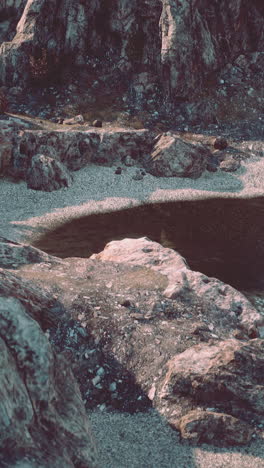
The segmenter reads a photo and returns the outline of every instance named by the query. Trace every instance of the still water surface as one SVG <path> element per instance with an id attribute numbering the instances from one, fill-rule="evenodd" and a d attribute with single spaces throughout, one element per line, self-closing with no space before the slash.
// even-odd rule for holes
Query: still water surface
<path id="1" fill-rule="evenodd" d="M 220 279 L 232 285 L 238 289 L 264 289 L 264 198 L 255 198 L 247 200 L 233 200 L 217 199 L 202 201 L 165 203 L 133 208 L 111 213 L 92 215 L 69 222 L 50 232 L 37 241 L 34 245 L 47 252 L 62 258 L 71 257 L 88 257 L 93 253 L 99 253 L 109 241 L 130 237 L 135 238 L 145 236 L 167 247 L 173 248 L 184 256 L 192 269 Z"/>

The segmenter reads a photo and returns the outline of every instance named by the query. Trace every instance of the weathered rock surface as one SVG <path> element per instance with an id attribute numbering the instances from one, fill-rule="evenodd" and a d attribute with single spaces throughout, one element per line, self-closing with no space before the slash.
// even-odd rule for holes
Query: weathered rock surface
<path id="1" fill-rule="evenodd" d="M 57 325 L 63 317 L 66 309 L 63 306 L 57 299 L 50 295 L 48 291 L 44 288 L 40 286 L 38 287 L 28 280 L 23 278 L 18 278 L 17 276 L 6 269 L 0 268 L 0 295 L 7 297 L 19 297 L 20 302 L 27 308 L 27 313 L 35 320 L 39 323 L 44 331 Z"/>
<path id="2" fill-rule="evenodd" d="M 2 268 L 15 269 L 24 264 L 41 263 L 47 262 L 50 263 L 56 263 L 61 261 L 57 258 L 49 255 L 44 252 L 29 245 L 25 245 L 10 241 L 0 236 L 0 267 Z"/>
<path id="3" fill-rule="evenodd" d="M 7 85 L 27 82 L 30 78 L 30 55 L 36 56 L 38 61 L 39 51 L 44 49 L 48 52 L 47 68 L 51 67 L 50 73 L 56 64 L 71 60 L 73 65 L 83 66 L 88 63 L 91 54 L 111 65 L 112 70 L 131 71 L 136 76 L 143 72 L 150 72 L 150 76 L 158 77 L 171 101 L 180 97 L 188 97 L 197 93 L 206 86 L 208 79 L 226 65 L 232 63 L 238 56 L 263 49 L 263 8 L 258 0 L 254 0 L 250 7 L 245 0 L 236 0 L 231 4 L 226 0 L 219 5 L 217 0 L 208 2 L 180 1 L 169 0 L 155 1 L 146 0 L 142 3 L 138 1 L 115 0 L 113 4 L 102 1 L 94 0 L 87 4 L 81 0 L 73 2 L 54 0 L 33 0 L 21 1 L 11 4 L 11 11 L 6 4 L 2 10 L 8 17 L 0 38 L 12 42 L 3 42 L 0 53 L 0 78 Z"/>
<path id="4" fill-rule="evenodd" d="M 170 177 L 174 176 L 179 177 L 185 177 L 196 178 L 200 177 L 204 170 L 206 169 L 207 161 L 210 155 L 210 151 L 204 146 L 200 144 L 195 145 L 186 142 L 169 132 L 160 136 L 151 154 L 151 158 L 147 170 L 153 175 L 157 176 Z"/>
<path id="5" fill-rule="evenodd" d="M 253 433 L 253 429 L 242 421 L 227 414 L 205 411 L 194 410 L 190 412 L 185 416 L 181 418 L 178 426 L 182 439 L 195 443 L 212 443 L 219 446 L 239 445 L 247 444 L 251 439 Z"/>
<path id="6" fill-rule="evenodd" d="M 0 131 L 0 177 L 6 175 L 7 172 L 11 165 L 12 149 L 12 143 L 4 133 Z"/>
<path id="7" fill-rule="evenodd" d="M 3 269 L 0 273 L 1 294 L 5 296 L 19 296 L 31 317 L 36 318 L 44 330 L 49 329 L 50 339 L 57 352 L 63 352 L 72 368 L 87 407 L 113 408 L 132 412 L 149 408 L 151 404 L 164 414 L 170 423 L 176 426 L 181 418 L 194 409 L 205 410 L 213 407 L 216 413 L 225 413 L 214 422 L 215 439 L 221 428 L 232 426 L 227 443 L 238 444 L 250 436 L 251 431 L 241 424 L 243 437 L 235 439 L 232 429 L 234 421 L 226 415 L 231 415 L 245 421 L 260 422 L 263 417 L 263 339 L 249 340 L 247 335 L 240 331 L 242 341 L 232 338 L 240 325 L 240 317 L 229 312 L 232 305 L 221 293 L 227 285 L 217 282 L 219 300 L 215 289 L 214 301 L 218 302 L 215 309 L 208 299 L 207 282 L 197 295 L 191 296 L 189 288 L 175 298 L 165 297 L 164 292 L 169 285 L 176 281 L 178 273 L 196 273 L 189 270 L 183 258 L 174 252 L 144 238 L 140 239 L 126 239 L 108 244 L 105 251 L 89 259 L 71 258 L 63 261 L 25 264 L 11 272 Z M 177 390 L 177 382 L 184 381 L 186 375 L 186 385 Z M 256 310 L 248 303 L 249 314 Z M 178 378 L 173 379 L 174 363 Z M 237 293 L 240 299 L 246 300 L 241 294 Z M 201 428 L 208 423 L 201 421 Z M 221 309 L 221 298 L 224 302 Z"/>
<path id="8" fill-rule="evenodd" d="M 167 277 L 168 283 L 163 295 L 171 299 L 179 300 L 190 305 L 200 303 L 207 316 L 214 317 L 218 317 L 225 327 L 233 321 L 243 327 L 251 335 L 258 334 L 258 327 L 262 331 L 264 319 L 243 295 L 230 286 L 214 278 L 209 278 L 201 273 L 197 272 L 191 271 L 182 257 L 171 249 L 163 248 L 160 244 L 153 242 L 146 238 L 138 239 L 125 239 L 121 241 L 113 241 L 109 243 L 101 253 L 93 255 L 91 258 L 99 259 L 103 261 L 112 261 L 120 263 L 127 263 L 147 267 Z"/>
<path id="9" fill-rule="evenodd" d="M 1 466 L 13 466 L 19 461 L 28 466 L 48 467 L 52 466 L 59 467 L 63 466 L 68 467 L 78 466 L 93 467 L 97 466 L 95 448 L 92 440 L 84 407 L 78 389 L 68 365 L 63 356 L 54 353 L 48 340 L 37 323 L 28 315 L 25 307 L 15 297 L 0 297 L 0 365 L 1 369 L 0 402 L 0 417 L 1 429 L 0 443 L 1 453 L 0 458 Z"/>
<path id="10" fill-rule="evenodd" d="M 146 153 L 148 153 L 151 141 L 151 134 L 146 130 L 94 130 L 78 131 L 74 130 L 60 131 L 40 131 L 32 130 L 26 131 L 21 134 L 17 138 L 13 148 L 13 167 L 11 172 L 23 178 L 24 178 L 31 163 L 31 158 L 37 154 L 44 154 L 61 162 L 70 170 L 76 171 L 89 163 L 111 165 L 115 162 L 122 162 L 128 156 L 137 161 L 141 161 Z"/>
<path id="11" fill-rule="evenodd" d="M 58 190 L 63 187 L 67 187 L 71 186 L 73 179 L 72 175 L 70 173 L 62 163 L 54 159 L 44 155 L 35 155 L 31 160 L 31 164 L 28 170 L 26 178 L 28 188 L 36 190 L 51 191 Z"/>
<path id="12" fill-rule="evenodd" d="M 158 394 L 159 403 L 164 405 L 163 412 L 176 419 L 180 412 L 184 410 L 184 404 L 188 399 L 190 404 L 198 404 L 204 407 L 210 402 L 210 407 L 216 407 L 237 416 L 250 411 L 262 419 L 264 414 L 264 391 L 263 368 L 264 360 L 263 356 L 264 340 L 254 339 L 247 343 L 232 339 L 206 345 L 197 345 L 174 357 L 169 361 L 166 375 Z M 184 402 L 181 407 L 180 401 Z"/>
<path id="13" fill-rule="evenodd" d="M 262 50 L 264 38 L 263 27 L 263 8 L 258 0 L 254 1 L 250 7 L 245 0 L 236 0 L 231 3 L 227 0 L 223 1 L 220 6 L 217 0 L 206 2 L 200 1 L 196 2 L 167 0 L 163 0 L 163 8 L 160 23 L 162 37 L 161 56 L 163 75 L 169 96 L 187 97 L 202 88 L 209 77 L 227 63 L 231 62 L 240 54 L 256 50 Z"/>

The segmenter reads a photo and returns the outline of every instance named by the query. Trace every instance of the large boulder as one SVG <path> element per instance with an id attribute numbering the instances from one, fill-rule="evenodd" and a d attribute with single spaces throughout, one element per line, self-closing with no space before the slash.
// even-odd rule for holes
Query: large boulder
<path id="1" fill-rule="evenodd" d="M 36 321 L 29 316 L 25 307 L 15 297 L 0 297 L 0 366 L 1 370 L 0 401 L 0 422 L 1 426 L 0 445 L 0 466 L 13 466 L 18 462 L 24 462 L 24 466 L 47 468 L 53 466 L 58 468 L 62 466 L 69 468 L 76 466 L 91 468 L 97 466 L 97 460 L 94 443 L 92 439 L 85 411 L 78 388 L 67 362 L 62 355 L 55 354 L 47 338 Z"/>
<path id="2" fill-rule="evenodd" d="M 210 155 L 210 151 L 206 147 L 201 144 L 197 144 L 195 145 L 187 142 L 181 139 L 169 132 L 167 132 L 158 139 L 151 154 L 151 157 L 147 167 L 148 172 L 155 176 L 170 177 L 188 177 L 196 179 L 201 176 L 205 169 Z"/>
<path id="3" fill-rule="evenodd" d="M 104 250 L 98 254 L 94 254 L 91 258 L 107 261 L 137 265 L 146 267 L 163 275 L 167 278 L 167 286 L 164 291 L 164 296 L 171 299 L 178 300 L 190 306 L 199 305 L 207 316 L 214 318 L 218 317 L 219 322 L 224 326 L 234 323 L 246 330 L 248 334 L 254 337 L 263 332 L 264 318 L 256 310 L 243 294 L 239 292 L 232 287 L 214 278 L 209 278 L 204 274 L 190 270 L 184 258 L 171 249 L 162 247 L 161 245 L 146 238 L 138 239 L 124 239 L 121 241 L 113 241 L 107 244 Z"/>
<path id="4" fill-rule="evenodd" d="M 44 155 L 37 155 L 32 158 L 30 167 L 28 171 L 26 179 L 28 188 L 36 190 L 41 190 L 50 192 L 65 187 L 69 187 L 72 183 L 73 177 L 62 163 L 54 159 Z"/>
<path id="5" fill-rule="evenodd" d="M 209 406 L 237 416 L 250 417 L 253 413 L 256 418 L 263 419 L 264 411 L 264 380 L 263 373 L 264 357 L 263 353 L 264 347 L 264 340 L 256 339 L 246 342 L 233 339 L 209 344 L 199 344 L 173 357 L 167 364 L 167 372 L 158 393 L 158 403 L 162 408 L 162 412 L 168 416 L 173 424 L 177 425 L 178 418 L 186 411 L 186 401 L 190 408 L 193 403 L 200 405 L 205 408 Z"/>

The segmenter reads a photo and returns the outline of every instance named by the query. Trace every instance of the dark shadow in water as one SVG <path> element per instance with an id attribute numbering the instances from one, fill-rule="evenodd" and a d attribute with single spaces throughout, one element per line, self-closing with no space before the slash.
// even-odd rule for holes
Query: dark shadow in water
<path id="1" fill-rule="evenodd" d="M 166 246 L 173 248 L 184 256 L 192 269 L 220 279 L 239 289 L 255 289 L 264 285 L 264 198 L 258 198 L 244 200 L 216 199 L 197 201 L 174 202 L 143 206 L 105 214 L 98 214 L 76 219 L 63 225 L 39 239 L 34 245 L 47 252 L 62 258 L 71 257 L 89 257 L 92 253 L 101 252 L 109 241 L 130 237 L 135 238 L 145 236 Z"/>

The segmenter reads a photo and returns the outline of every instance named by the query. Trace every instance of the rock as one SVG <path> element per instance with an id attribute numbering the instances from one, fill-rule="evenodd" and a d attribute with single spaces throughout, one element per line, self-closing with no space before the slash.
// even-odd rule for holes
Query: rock
<path id="1" fill-rule="evenodd" d="M 166 376 L 160 389 L 158 398 L 164 404 L 164 413 L 172 415 L 174 405 L 180 405 L 182 400 L 188 400 L 190 405 L 194 402 L 205 407 L 210 402 L 210 407 L 217 408 L 237 416 L 247 418 L 249 414 L 254 414 L 256 418 L 264 416 L 264 380 L 262 371 L 263 361 L 264 340 L 256 339 L 249 342 L 243 342 L 233 339 L 210 344 L 200 344 L 190 348 L 180 354 L 173 357 L 168 363 Z M 184 402 L 182 406 L 184 412 Z"/>
<path id="2" fill-rule="evenodd" d="M 203 310 L 207 310 L 208 316 L 218 316 L 221 323 L 226 326 L 232 322 L 237 324 L 237 326 L 241 327 L 251 336 L 254 330 L 258 337 L 258 331 L 264 324 L 264 319 L 247 299 L 244 295 L 229 285 L 225 284 L 216 278 L 210 278 L 199 272 L 195 272 L 188 269 L 183 269 L 178 271 L 170 280 L 169 284 L 164 293 L 165 296 L 172 299 L 179 299 L 190 304 L 199 302 L 202 306 Z"/>
<path id="3" fill-rule="evenodd" d="M 209 172 L 216 172 L 218 168 L 219 164 L 218 158 L 213 155 L 209 157 L 207 161 L 206 168 Z"/>
<path id="4" fill-rule="evenodd" d="M 100 120 L 94 120 L 92 124 L 92 126 L 99 128 L 102 128 L 103 124 L 102 126 L 102 121 Z"/>
<path id="5" fill-rule="evenodd" d="M 105 164 L 110 166 L 117 162 L 121 163 L 128 156 L 133 156 L 135 163 L 140 161 L 149 150 L 151 143 L 152 137 L 150 132 L 146 130 L 120 130 L 116 131 L 111 129 L 102 131 L 97 129 L 80 131 L 69 129 L 65 130 L 53 130 L 55 131 L 25 129 L 14 138 L 13 149 L 13 167 L 11 167 L 13 175 L 25 178 L 33 156 L 37 154 L 43 154 L 60 161 L 70 170 L 77 170 L 91 163 L 100 164 Z"/>
<path id="6" fill-rule="evenodd" d="M 66 119 L 63 120 L 63 124 L 67 125 L 71 125 L 82 124 L 84 123 L 84 119 L 82 115 L 78 115 L 72 118 Z"/>
<path id="7" fill-rule="evenodd" d="M 20 302 L 27 308 L 27 313 L 35 320 L 39 323 L 44 331 L 50 328 L 57 326 L 64 316 L 65 312 L 65 309 L 59 301 L 50 295 L 43 289 L 31 282 L 12 273 L 7 270 L 0 268 L 0 295 L 7 297 L 11 296 L 15 297 L 19 297 Z M 8 263 L 6 266 L 9 267 Z"/>
<path id="8" fill-rule="evenodd" d="M 182 140 L 169 132 L 162 135 L 156 143 L 151 154 L 151 160 L 148 166 L 147 171 L 156 176 L 169 177 L 184 177 L 197 178 L 201 176 L 206 167 L 207 159 L 210 154 L 209 150 L 201 144 L 194 145 Z"/>
<path id="9" fill-rule="evenodd" d="M 126 156 L 124 160 L 124 164 L 128 167 L 130 167 L 134 166 L 136 162 L 135 161 L 131 156 Z"/>
<path id="10" fill-rule="evenodd" d="M 0 90 L 0 114 L 5 113 L 8 109 L 8 103 L 7 98 L 3 91 Z"/>
<path id="11" fill-rule="evenodd" d="M 20 244 L 5 239 L 0 236 L 0 268 L 17 268 L 22 265 L 36 263 L 48 262 L 49 263 L 60 262 L 60 260 L 55 257 L 51 256 L 40 250 L 35 248 L 28 245 Z"/>
<path id="12" fill-rule="evenodd" d="M 12 142 L 4 132 L 0 130 L 0 176 L 3 176 L 7 174 L 11 168 L 12 148 Z"/>
<path id="13" fill-rule="evenodd" d="M 115 171 L 115 174 L 119 175 L 122 174 L 122 168 L 121 167 L 117 167 Z"/>
<path id="14" fill-rule="evenodd" d="M 13 18 L 2 26 L 0 34 L 1 51 L 0 56 L 0 80 L 8 86 L 27 85 L 36 75 L 48 78 L 59 72 L 63 74 L 63 66 L 70 56 L 72 68 L 93 64 L 93 57 L 107 57 L 106 61 L 100 60 L 100 63 L 111 76 L 111 81 L 118 70 L 118 84 L 130 71 L 132 86 L 132 99 L 138 107 L 141 103 L 140 98 L 149 94 L 152 98 L 152 91 L 157 82 L 162 85 L 164 96 L 170 104 L 178 99 L 187 99 L 194 95 L 199 95 L 202 89 L 208 89 L 208 82 L 215 73 L 219 76 L 223 68 L 243 55 L 263 50 L 263 19 L 262 8 L 257 0 L 250 6 L 241 0 L 236 0 L 231 4 L 226 0 L 220 6 L 216 0 L 194 7 L 193 2 L 168 0 L 145 0 L 143 4 L 137 0 L 126 4 L 125 11 L 123 1 L 116 2 L 115 8 L 106 8 L 104 3 L 94 0 L 88 3 L 79 0 L 69 6 L 67 0 L 55 0 L 51 3 L 47 0 L 21 0 L 16 6 Z M 56 22 L 62 24 L 61 28 L 54 28 Z M 219 31 L 219 23 L 221 23 L 221 35 Z M 213 20 L 218 17 L 218 24 Z M 49 20 L 53 17 L 55 23 Z"/>
<path id="15" fill-rule="evenodd" d="M 253 428 L 252 428 L 244 422 L 227 414 L 205 411 L 194 410 L 188 413 L 188 414 L 181 418 L 177 427 L 179 428 L 182 439 L 187 440 L 193 443 L 203 443 L 214 444 L 218 446 L 223 446 L 244 445 L 250 442 L 253 432 Z"/>
<path id="16" fill-rule="evenodd" d="M 240 161 L 237 160 L 233 158 L 228 158 L 226 159 L 220 163 L 220 166 L 219 166 L 222 171 L 229 172 L 234 172 L 238 169 L 239 169 L 241 165 Z"/>
<path id="17" fill-rule="evenodd" d="M 14 275 L 7 271 L 0 272 L 0 285 L 5 284 L 5 295 L 15 293 L 22 298 L 31 316 L 37 318 L 43 329 L 49 329 L 52 344 L 63 353 L 67 350 L 68 362 L 72 362 L 74 372 L 88 409 L 103 404 L 108 408 L 136 411 L 149 408 L 151 404 L 167 418 L 168 422 L 176 427 L 180 419 L 195 408 L 202 410 L 213 407 L 215 413 L 225 413 L 247 421 L 253 419 L 260 422 L 264 415 L 263 400 L 264 383 L 262 373 L 264 340 L 256 339 L 250 341 L 246 333 L 241 336 L 242 341 L 233 340 L 233 333 L 241 327 L 241 315 L 253 325 L 260 316 L 244 296 L 227 285 L 196 272 L 189 270 L 183 258 L 173 250 L 162 247 L 146 238 L 110 242 L 103 251 L 87 259 L 72 258 L 59 262 L 29 264 Z M 48 313 L 52 308 L 45 299 L 53 296 L 54 288 L 56 292 L 56 302 L 65 308 L 63 314 L 55 314 L 55 320 L 50 322 Z M 178 280 L 178 293 L 164 295 L 168 288 L 177 287 Z M 174 361 L 176 370 L 175 385 L 173 379 Z M 43 278 L 45 278 L 45 293 L 43 298 Z M 29 303 L 25 302 L 27 297 L 32 298 Z"/>
<path id="18" fill-rule="evenodd" d="M 113 261 L 119 263 L 138 265 L 150 268 L 168 277 L 172 283 L 178 271 L 188 268 L 185 259 L 179 254 L 171 249 L 162 247 L 159 243 L 152 241 L 146 237 L 143 237 L 138 239 L 124 239 L 120 241 L 112 241 L 106 245 L 103 251 L 90 257 L 104 262 Z"/>
<path id="19" fill-rule="evenodd" d="M 43 155 L 37 155 L 32 158 L 31 162 L 31 166 L 28 171 L 26 179 L 28 188 L 36 190 L 42 190 L 50 192 L 51 191 L 58 190 L 63 187 L 69 187 L 72 183 L 72 176 L 63 164 L 56 160 L 47 156 Z"/>
<path id="20" fill-rule="evenodd" d="M 167 298 L 179 300 L 189 305 L 199 304 L 206 313 L 208 317 L 218 317 L 219 321 L 223 326 L 227 326 L 234 322 L 235 327 L 240 326 L 250 334 L 264 324 L 264 318 L 256 310 L 250 302 L 246 299 L 244 295 L 237 291 L 232 287 L 214 278 L 209 278 L 201 273 L 190 270 L 184 258 L 172 249 L 162 247 L 161 245 L 144 237 L 137 239 L 124 239 L 121 241 L 113 241 L 107 244 L 104 250 L 98 254 L 94 254 L 91 258 L 97 259 L 103 261 L 113 261 L 119 263 L 124 263 L 143 266 L 158 272 L 166 277 L 168 282 L 163 294 Z"/>
<path id="21" fill-rule="evenodd" d="M 227 140 L 225 139 L 227 138 L 221 137 L 217 137 L 214 142 L 214 148 L 219 150 L 223 150 L 227 148 L 228 144 Z"/>
<path id="22" fill-rule="evenodd" d="M 28 466 L 34 466 L 37 459 L 37 465 L 46 468 L 50 466 L 59 467 L 86 466 L 97 467 L 97 457 L 94 444 L 91 435 L 85 411 L 78 388 L 68 364 L 61 354 L 54 353 L 47 338 L 36 321 L 29 316 L 25 307 L 16 299 L 12 297 L 0 297 L 0 359 L 1 363 L 0 408 L 0 424 L 2 429 L 0 437 L 0 462 L 3 467 L 6 461 L 13 466 L 23 462 Z"/>
<path id="23" fill-rule="evenodd" d="M 96 164 L 103 164 L 112 165 L 115 161 L 119 161 L 123 162 L 127 156 L 133 157 L 136 162 L 141 163 L 144 157 L 149 151 L 151 145 L 152 135 L 148 130 L 114 130 L 110 129 L 108 130 L 100 131 L 100 143 L 93 155 L 92 162 Z"/>
<path id="24" fill-rule="evenodd" d="M 132 179 L 138 181 L 138 180 L 142 180 L 144 177 L 140 170 L 138 169 L 134 175 L 133 174 Z"/>
<path id="25" fill-rule="evenodd" d="M 162 42 L 161 47 L 161 64 L 165 89 L 171 100 L 180 97 L 188 98 L 192 95 L 198 94 L 201 89 L 205 87 L 206 80 L 212 74 L 237 58 L 240 53 L 259 50 L 263 50 L 263 44 L 264 38 L 262 25 L 263 21 L 259 21 L 260 9 L 259 2 L 254 2 L 251 9 L 240 0 L 235 0 L 232 4 L 226 0 L 221 3 L 220 10 L 218 1 L 207 1 L 207 7 L 204 3 L 194 7 L 193 2 L 168 0 L 163 0 L 163 5 L 160 25 Z M 216 24 L 211 18 L 217 18 L 221 22 L 224 35 L 219 35 Z M 231 49 L 227 44 L 233 44 Z"/>

